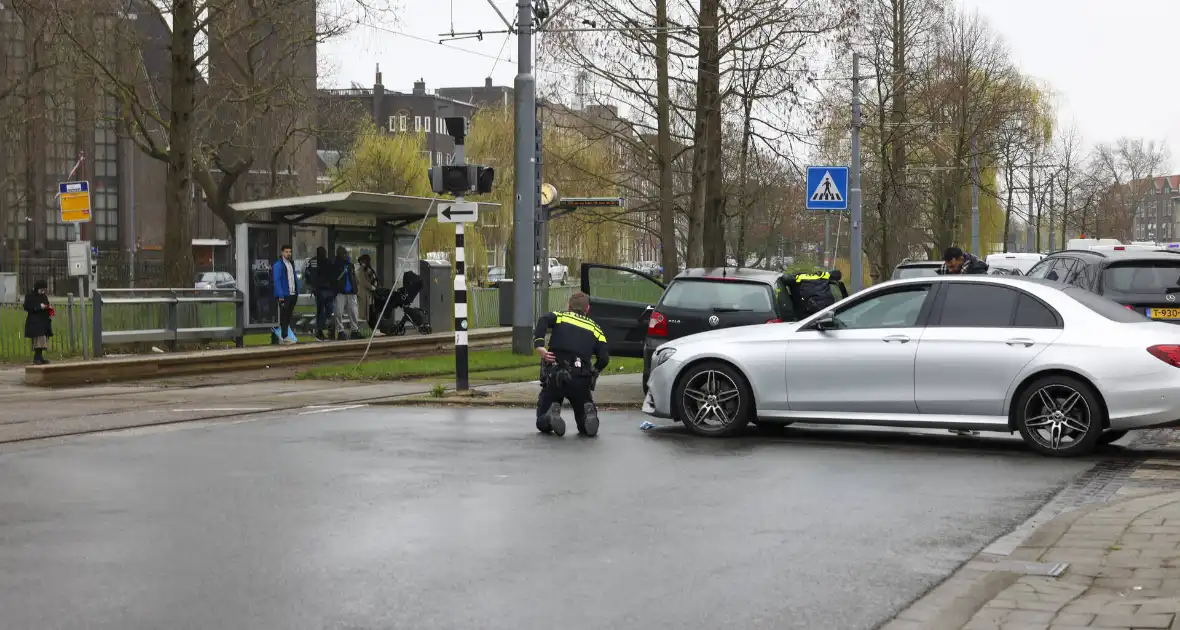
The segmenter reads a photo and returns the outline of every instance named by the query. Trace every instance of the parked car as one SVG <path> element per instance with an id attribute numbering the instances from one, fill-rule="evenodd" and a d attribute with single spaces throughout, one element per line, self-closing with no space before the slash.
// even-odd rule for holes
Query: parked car
<path id="1" fill-rule="evenodd" d="M 1048 255 L 1028 272 L 1028 277 L 1077 286 L 1110 299 L 1150 318 L 1180 324 L 1180 252 L 1173 250 L 1139 250 L 1126 245 L 1076 250 L 1065 250 Z"/>
<path id="2" fill-rule="evenodd" d="M 638 270 L 586 263 L 581 266 L 581 290 L 590 297 L 591 316 L 603 329 L 612 356 L 641 357 L 645 360 L 643 379 L 646 384 L 652 355 L 657 347 L 664 342 L 705 331 L 758 324 L 796 320 L 789 286 L 780 272 L 750 269 L 720 268 L 713 269 L 693 268 L 680 273 L 667 285 Z M 833 290 L 837 301 L 848 296 L 844 283 L 838 283 Z"/>
<path id="3" fill-rule="evenodd" d="M 704 333 L 662 344 L 655 354 L 643 411 L 653 416 L 681 420 L 691 432 L 706 436 L 733 435 L 751 421 L 773 428 L 797 422 L 961 429 L 1018 433 L 1033 450 L 1052 456 L 1080 456 L 1135 429 L 1180 425 L 1180 329 L 1156 322 L 1082 288 L 1019 277 L 977 275 L 924 278 L 887 282 L 870 288 L 797 324 L 752 326 Z"/>
<path id="4" fill-rule="evenodd" d="M 895 267 L 891 279 L 895 280 L 900 279 L 936 276 L 943 265 L 942 261 L 918 261 L 906 259 Z"/>
<path id="5" fill-rule="evenodd" d="M 989 271 L 999 269 L 1018 272 L 1020 273 L 1008 275 L 1024 275 L 1041 260 L 1045 257 L 1045 254 L 1026 252 L 1014 252 L 1012 253 L 999 253 L 987 255 L 985 261 L 989 266 Z"/>
<path id="6" fill-rule="evenodd" d="M 486 283 L 488 287 L 494 288 L 498 287 L 500 282 L 506 279 L 506 268 L 501 266 L 493 266 L 488 269 Z"/>
<path id="7" fill-rule="evenodd" d="M 237 287 L 236 282 L 232 275 L 227 272 L 223 272 L 209 271 L 211 272 L 197 272 L 194 284 L 194 288 L 199 289 L 233 289 Z"/>
<path id="8" fill-rule="evenodd" d="M 552 257 L 548 259 L 548 271 L 551 284 L 555 284 L 564 285 L 568 277 L 568 267 L 560 263 L 558 259 Z M 540 280 L 540 274 L 539 265 L 534 265 L 534 281 Z"/>

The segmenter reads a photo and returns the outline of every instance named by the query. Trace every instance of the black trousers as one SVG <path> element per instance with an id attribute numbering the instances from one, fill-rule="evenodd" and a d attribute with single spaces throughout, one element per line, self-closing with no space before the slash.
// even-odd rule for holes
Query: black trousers
<path id="1" fill-rule="evenodd" d="M 580 432 L 584 432 L 585 426 L 585 404 L 593 402 L 589 376 L 574 375 L 564 387 L 557 387 L 554 382 L 543 388 L 538 399 L 537 414 L 538 418 L 545 413 L 553 403 L 561 404 L 565 400 L 569 401 L 573 409 L 576 424 Z"/>
<path id="2" fill-rule="evenodd" d="M 291 296 L 279 301 L 279 324 L 280 340 L 288 338 L 291 321 L 297 302 L 297 296 Z"/>

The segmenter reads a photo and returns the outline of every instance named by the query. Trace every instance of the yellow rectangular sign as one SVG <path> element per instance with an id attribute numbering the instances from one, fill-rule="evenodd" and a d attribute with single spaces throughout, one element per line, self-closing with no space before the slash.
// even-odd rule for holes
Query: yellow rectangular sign
<path id="1" fill-rule="evenodd" d="M 89 222 L 91 218 L 91 203 L 88 182 L 64 182 L 59 184 L 59 193 L 58 197 L 62 223 L 72 223 Z"/>

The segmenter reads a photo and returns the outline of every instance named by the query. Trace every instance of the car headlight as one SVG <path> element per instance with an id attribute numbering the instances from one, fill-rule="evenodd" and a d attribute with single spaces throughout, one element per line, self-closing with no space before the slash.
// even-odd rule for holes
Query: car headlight
<path id="1" fill-rule="evenodd" d="M 654 370 L 673 356 L 676 352 L 676 348 L 660 348 L 653 356 L 651 369 Z"/>

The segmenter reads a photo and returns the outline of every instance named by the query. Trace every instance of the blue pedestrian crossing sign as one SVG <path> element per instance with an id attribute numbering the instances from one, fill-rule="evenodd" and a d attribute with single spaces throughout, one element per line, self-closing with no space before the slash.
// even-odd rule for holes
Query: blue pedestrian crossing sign
<path id="1" fill-rule="evenodd" d="M 806 209 L 811 210 L 848 210 L 848 167 L 844 166 L 807 166 Z"/>

